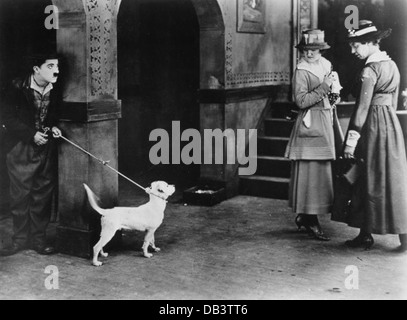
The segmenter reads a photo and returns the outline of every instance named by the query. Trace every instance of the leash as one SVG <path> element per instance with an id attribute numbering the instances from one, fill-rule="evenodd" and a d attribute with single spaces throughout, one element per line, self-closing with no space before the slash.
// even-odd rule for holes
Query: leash
<path id="1" fill-rule="evenodd" d="M 77 144 L 65 137 L 62 134 L 57 136 L 57 138 L 60 138 L 67 142 L 84 153 L 93 158 L 103 165 L 110 169 L 123 178 L 127 180 L 141 189 L 145 192 L 149 194 L 151 194 L 167 202 L 169 202 L 167 200 L 160 196 L 154 193 L 150 192 L 147 191 L 147 188 L 145 188 L 120 172 L 111 166 L 109 164 L 110 161 L 105 161 L 97 157 L 86 150 Z"/>

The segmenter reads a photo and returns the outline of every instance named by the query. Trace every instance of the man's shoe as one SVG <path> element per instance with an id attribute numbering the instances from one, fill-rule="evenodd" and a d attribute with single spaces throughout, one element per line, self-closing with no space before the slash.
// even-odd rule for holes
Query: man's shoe
<path id="1" fill-rule="evenodd" d="M 50 255 L 55 253 L 56 251 L 54 247 L 46 245 L 33 245 L 32 248 L 34 250 L 39 254 L 42 255 Z"/>
<path id="2" fill-rule="evenodd" d="M 25 246 L 22 245 L 15 242 L 13 242 L 10 246 L 1 250 L 0 251 L 0 256 L 10 256 L 15 254 L 25 249 Z"/>

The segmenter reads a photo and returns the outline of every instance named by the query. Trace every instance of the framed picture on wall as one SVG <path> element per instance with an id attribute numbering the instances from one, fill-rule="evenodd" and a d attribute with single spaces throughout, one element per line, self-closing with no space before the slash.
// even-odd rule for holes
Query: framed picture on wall
<path id="1" fill-rule="evenodd" d="M 248 33 L 265 33 L 265 12 L 266 0 L 237 0 L 237 32 Z"/>

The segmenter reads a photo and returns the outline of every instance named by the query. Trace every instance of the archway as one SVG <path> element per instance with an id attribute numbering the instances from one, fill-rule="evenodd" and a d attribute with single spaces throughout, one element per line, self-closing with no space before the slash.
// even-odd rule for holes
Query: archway
<path id="1" fill-rule="evenodd" d="M 152 165 L 149 158 L 149 151 L 156 142 L 149 142 L 150 132 L 157 128 L 165 129 L 171 138 L 173 122 L 179 122 L 182 131 L 188 128 L 200 129 L 198 90 L 205 86 L 205 77 L 209 74 L 217 74 L 221 80 L 223 76 L 223 65 L 215 71 L 208 70 L 219 63 L 211 63 L 207 66 L 207 58 L 201 48 L 207 48 L 209 38 L 202 39 L 203 32 L 211 32 L 224 28 L 217 1 L 199 2 L 188 0 L 139 0 L 135 1 L 123 0 L 120 5 L 117 22 L 118 32 L 118 90 L 119 98 L 122 102 L 122 118 L 119 122 L 119 168 L 128 175 L 146 184 L 156 179 L 166 180 L 184 187 L 194 184 L 199 178 L 199 165 L 174 164 L 170 153 L 170 165 Z M 214 7 L 208 2 L 215 2 L 218 13 L 213 15 Z M 213 36 L 211 41 L 220 42 L 223 49 L 223 41 Z M 219 56 L 217 60 L 222 62 L 224 56 Z"/>

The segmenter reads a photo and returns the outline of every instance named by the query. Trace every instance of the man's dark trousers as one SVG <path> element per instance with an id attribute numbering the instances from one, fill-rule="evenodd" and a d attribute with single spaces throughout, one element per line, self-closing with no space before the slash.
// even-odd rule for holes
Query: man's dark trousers
<path id="1" fill-rule="evenodd" d="M 27 240 L 31 241 L 32 245 L 41 245 L 45 244 L 45 239 L 46 229 L 50 219 L 53 194 L 55 188 L 56 166 L 56 151 L 54 141 L 50 138 L 48 144 L 43 146 L 36 146 L 34 142 L 26 143 L 20 141 L 7 155 L 7 163 L 10 180 L 10 205 L 14 223 L 14 232 L 13 241 L 18 244 L 24 246 L 27 244 Z M 31 235 L 30 239 L 27 238 Z"/>

